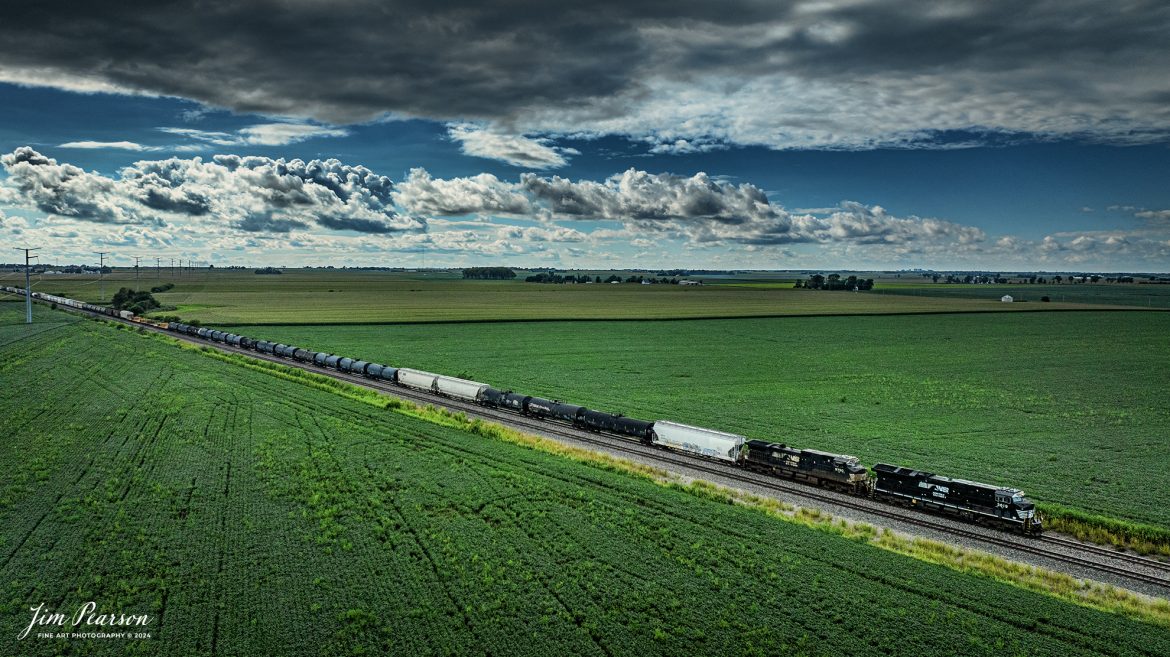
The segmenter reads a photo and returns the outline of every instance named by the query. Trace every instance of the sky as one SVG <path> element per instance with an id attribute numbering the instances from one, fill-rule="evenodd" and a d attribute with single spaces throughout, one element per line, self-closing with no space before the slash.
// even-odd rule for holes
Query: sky
<path id="1" fill-rule="evenodd" d="M 26 3 L 0 10 L 0 237 L 11 247 L 39 247 L 42 263 L 93 263 L 104 250 L 116 265 L 178 257 L 221 265 L 448 266 L 489 265 L 565 268 L 816 269 L 1170 272 L 1170 10 L 1166 2 L 1061 0 L 920 2 L 865 0 L 672 2 L 628 0 L 578 5 L 517 0 L 508 3 L 258 0 L 251 2 Z"/>

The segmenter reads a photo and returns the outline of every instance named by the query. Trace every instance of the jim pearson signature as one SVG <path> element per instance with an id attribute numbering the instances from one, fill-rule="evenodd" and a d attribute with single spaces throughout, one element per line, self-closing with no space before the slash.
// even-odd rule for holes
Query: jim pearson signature
<path id="1" fill-rule="evenodd" d="M 148 626 L 152 621 L 151 615 L 143 614 L 99 613 L 95 602 L 91 601 L 85 603 L 78 608 L 74 614 L 67 616 L 63 613 L 46 610 L 44 602 L 28 609 L 33 613 L 29 624 L 18 636 L 19 641 L 25 639 L 35 627 L 53 626 L 64 627 L 67 623 L 72 627 L 84 626 L 91 627 Z"/>

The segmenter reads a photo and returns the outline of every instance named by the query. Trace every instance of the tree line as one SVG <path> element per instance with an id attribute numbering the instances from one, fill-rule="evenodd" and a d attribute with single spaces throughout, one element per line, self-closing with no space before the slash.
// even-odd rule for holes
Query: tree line
<path id="1" fill-rule="evenodd" d="M 874 287 L 874 279 L 861 279 L 853 274 L 842 280 L 840 274 L 833 273 L 827 276 L 816 274 L 809 277 L 807 281 L 796 281 L 794 288 L 800 288 L 830 290 L 865 291 L 870 290 Z"/>
<path id="2" fill-rule="evenodd" d="M 463 279 L 496 280 L 510 280 L 516 278 L 516 273 L 508 267 L 473 267 L 462 269 Z"/>
<path id="3" fill-rule="evenodd" d="M 663 277 L 648 277 L 637 275 L 632 275 L 626 278 L 616 275 L 611 275 L 604 280 L 599 276 L 590 276 L 586 274 L 578 275 L 570 274 L 562 275 L 550 272 L 531 275 L 525 278 L 525 282 L 560 284 L 613 283 L 639 283 L 648 282 L 652 284 L 678 284 L 680 279 Z"/>

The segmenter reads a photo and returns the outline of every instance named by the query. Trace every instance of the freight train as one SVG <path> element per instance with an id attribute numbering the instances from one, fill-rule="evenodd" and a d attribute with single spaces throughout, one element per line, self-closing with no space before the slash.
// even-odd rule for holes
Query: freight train
<path id="1" fill-rule="evenodd" d="M 400 368 L 177 322 L 163 323 L 54 295 L 32 293 L 39 300 L 157 326 L 178 333 L 251 350 L 349 374 L 387 382 L 444 397 L 510 411 L 587 430 L 635 438 L 645 444 L 729 464 L 760 473 L 924 511 L 950 515 L 969 522 L 984 524 L 1036 536 L 1042 533 L 1044 520 L 1021 490 L 957 479 L 881 462 L 868 470 L 857 457 L 795 447 L 665 420 L 648 421 L 586 408 L 582 406 L 498 389 L 487 384 L 409 368 Z M 5 291 L 22 294 L 23 290 L 5 287 Z"/>

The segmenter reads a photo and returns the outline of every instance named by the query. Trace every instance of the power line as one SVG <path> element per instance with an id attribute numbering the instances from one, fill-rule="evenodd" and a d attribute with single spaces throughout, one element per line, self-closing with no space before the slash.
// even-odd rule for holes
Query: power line
<path id="1" fill-rule="evenodd" d="M 16 250 L 23 250 L 25 253 L 26 295 L 26 324 L 32 324 L 32 318 L 31 289 L 30 270 L 30 259 L 37 256 L 29 256 L 32 251 L 38 250 L 38 248 L 30 248 L 16 247 Z"/>
<path id="2" fill-rule="evenodd" d="M 99 303 L 105 300 L 104 291 L 104 256 L 110 252 L 94 252 L 99 255 L 99 284 L 100 290 Z"/>

